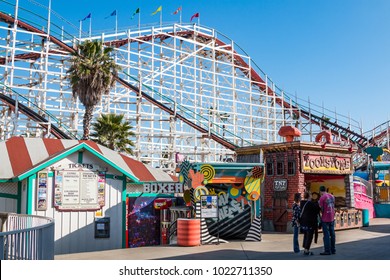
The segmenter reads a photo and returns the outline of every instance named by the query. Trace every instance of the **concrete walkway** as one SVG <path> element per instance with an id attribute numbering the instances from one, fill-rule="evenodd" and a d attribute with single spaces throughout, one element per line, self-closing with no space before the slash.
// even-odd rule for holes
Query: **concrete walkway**
<path id="1" fill-rule="evenodd" d="M 232 241 L 231 242 L 217 245 L 205 245 L 193 247 L 181 247 L 174 245 L 122 249 L 83 253 L 58 255 L 54 256 L 56 260 L 300 260 L 304 259 L 323 260 L 327 259 L 334 260 L 390 260 L 390 219 L 382 218 L 370 219 L 370 226 L 356 229 L 336 231 L 336 248 L 337 252 L 335 255 L 325 256 L 318 255 L 323 251 L 322 235 L 320 232 L 318 243 L 312 245 L 313 256 L 306 256 L 301 253 L 297 254 L 292 252 L 292 234 L 263 232 L 261 242 L 254 242 Z M 303 236 L 300 236 L 301 243 Z"/>

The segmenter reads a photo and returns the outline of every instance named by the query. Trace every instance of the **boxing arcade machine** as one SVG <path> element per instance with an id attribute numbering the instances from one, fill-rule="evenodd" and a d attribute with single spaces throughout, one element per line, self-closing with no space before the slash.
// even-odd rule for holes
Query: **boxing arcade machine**
<path id="1" fill-rule="evenodd" d="M 169 209 L 172 205 L 172 199 L 168 198 L 158 198 L 154 200 L 154 209 L 157 210 L 157 216 L 159 211 L 160 215 L 160 245 L 165 245 L 169 243 L 168 241 L 169 233 L 169 228 L 171 219 L 170 218 L 170 213 Z"/>

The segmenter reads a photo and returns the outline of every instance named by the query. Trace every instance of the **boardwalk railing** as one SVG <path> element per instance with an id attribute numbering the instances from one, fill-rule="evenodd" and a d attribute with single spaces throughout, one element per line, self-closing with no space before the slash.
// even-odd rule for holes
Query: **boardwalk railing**
<path id="1" fill-rule="evenodd" d="M 17 214 L 11 213 L 0 213 L 0 260 L 54 260 L 54 219 L 38 216 Z"/>

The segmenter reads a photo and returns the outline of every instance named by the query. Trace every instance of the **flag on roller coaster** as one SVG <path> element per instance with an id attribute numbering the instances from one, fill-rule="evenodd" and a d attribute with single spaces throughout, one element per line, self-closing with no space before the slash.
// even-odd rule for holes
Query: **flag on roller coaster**
<path id="1" fill-rule="evenodd" d="M 106 19 L 110 17 L 115 16 L 115 33 L 117 33 L 118 27 L 117 12 L 117 10 L 115 10 L 108 16 L 104 18 Z"/>
<path id="2" fill-rule="evenodd" d="M 175 10 L 172 14 L 175 15 L 179 13 L 180 11 L 179 17 L 179 21 L 181 25 L 182 19 L 182 6 L 181 6 Z"/>
<path id="3" fill-rule="evenodd" d="M 183 10 L 182 9 L 181 5 L 180 7 L 176 9 L 173 13 L 173 15 L 175 15 L 179 13 L 179 11 Z"/>
<path id="4" fill-rule="evenodd" d="M 157 14 L 157 13 L 162 11 L 162 6 L 159 6 L 156 11 L 155 11 L 150 15 L 153 15 Z"/>
<path id="5" fill-rule="evenodd" d="M 117 10 L 115 10 L 108 16 L 104 18 L 106 19 L 112 16 L 116 16 L 117 14 Z"/>
<path id="6" fill-rule="evenodd" d="M 87 20 L 85 19 L 91 18 L 91 14 L 90 12 L 87 16 L 82 19 L 82 21 Z"/>
<path id="7" fill-rule="evenodd" d="M 133 14 L 131 18 L 132 19 L 133 19 L 135 15 L 140 13 L 140 8 L 137 8 Z"/>
<path id="8" fill-rule="evenodd" d="M 199 13 L 195 13 L 191 18 L 190 21 L 191 21 L 195 18 L 199 18 Z"/>
<path id="9" fill-rule="evenodd" d="M 87 19 L 89 19 L 89 34 L 91 37 L 92 27 L 92 15 L 90 12 L 88 15 L 81 20 L 80 19 L 79 23 L 80 21 L 79 38 L 81 38 L 82 28 L 82 22 L 86 20 Z"/>
<path id="10" fill-rule="evenodd" d="M 152 16 L 158 13 L 159 11 L 160 13 L 160 28 L 162 25 L 162 6 L 159 6 L 156 11 L 151 14 Z"/>

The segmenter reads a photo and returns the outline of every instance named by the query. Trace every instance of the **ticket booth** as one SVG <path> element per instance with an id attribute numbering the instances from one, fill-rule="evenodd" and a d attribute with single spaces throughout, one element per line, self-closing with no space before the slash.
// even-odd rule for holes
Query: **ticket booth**
<path id="1" fill-rule="evenodd" d="M 54 240 L 54 254 L 65 254 L 103 250 L 108 250 L 124 248 L 126 243 L 125 226 L 126 220 L 126 184 L 142 185 L 143 181 L 152 184 L 158 180 L 167 184 L 173 184 L 178 178 L 168 175 L 159 169 L 155 169 L 142 163 L 89 140 L 81 141 L 73 140 L 14 137 L 0 143 L 0 212 L 43 216 L 55 219 Z M 152 224 L 148 232 L 152 235 L 154 221 L 147 211 L 139 211 L 140 217 Z M 148 198 L 136 200 L 147 210 Z M 161 231 L 157 227 L 156 232 Z"/>

